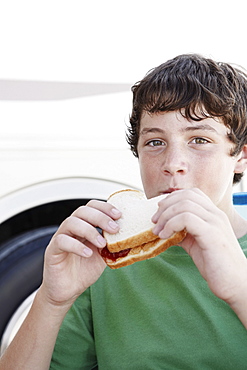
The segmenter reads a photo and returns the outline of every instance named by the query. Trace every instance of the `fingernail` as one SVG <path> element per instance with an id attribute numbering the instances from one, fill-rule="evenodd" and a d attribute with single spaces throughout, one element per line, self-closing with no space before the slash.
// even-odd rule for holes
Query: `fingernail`
<path id="1" fill-rule="evenodd" d="M 100 235 L 97 236 L 97 241 L 99 245 L 99 246 L 104 247 L 106 244 L 106 240 Z"/>
<path id="2" fill-rule="evenodd" d="M 112 210 L 112 214 L 115 216 L 119 217 L 121 214 L 121 213 L 118 209 L 114 208 Z"/>
<path id="3" fill-rule="evenodd" d="M 93 253 L 91 249 L 87 247 L 86 246 L 83 250 L 82 255 L 86 257 L 90 257 L 92 254 Z"/>
<path id="4" fill-rule="evenodd" d="M 109 223 L 108 223 L 111 229 L 116 230 L 117 230 L 119 226 L 118 225 L 117 223 L 113 221 L 109 221 Z"/>

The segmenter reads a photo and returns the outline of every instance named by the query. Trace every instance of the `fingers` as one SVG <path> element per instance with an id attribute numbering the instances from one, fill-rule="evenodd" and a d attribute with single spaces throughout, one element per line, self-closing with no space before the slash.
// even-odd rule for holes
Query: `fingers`
<path id="1" fill-rule="evenodd" d="M 157 222 L 160 216 L 165 210 L 169 209 L 169 210 L 171 214 L 175 212 L 175 213 L 181 210 L 181 206 L 183 203 L 186 207 L 186 202 L 196 203 L 200 204 L 205 208 L 207 202 L 203 200 L 206 200 L 206 195 L 202 193 L 199 189 L 191 189 L 189 190 L 179 190 L 174 192 L 170 194 L 165 198 L 159 202 L 159 208 L 155 214 L 152 218 L 152 220 L 155 224 Z"/>
<path id="2" fill-rule="evenodd" d="M 106 242 L 102 235 L 97 231 L 97 229 L 88 222 L 75 216 L 71 216 L 65 220 L 61 225 L 56 234 L 59 235 L 66 235 L 70 237 L 78 240 L 84 243 L 85 241 L 89 241 L 90 242 L 99 248 L 103 248 L 105 246 Z"/>
<path id="3" fill-rule="evenodd" d="M 202 227 L 208 227 L 209 224 L 212 224 L 212 216 L 214 212 L 218 213 L 219 211 L 212 203 L 207 196 L 198 189 L 191 189 L 187 190 L 183 190 L 177 191 L 171 194 L 159 203 L 159 209 L 151 220 L 156 224 L 152 231 L 161 238 L 168 238 L 174 233 L 186 228 L 188 232 L 196 236 L 198 229 L 202 230 Z"/>
<path id="4" fill-rule="evenodd" d="M 186 229 L 187 232 L 191 234 L 196 238 L 198 235 L 199 237 L 198 230 L 202 231 L 202 227 L 206 226 L 205 225 L 205 222 L 199 217 L 193 214 L 188 212 L 188 213 L 185 212 L 183 213 L 175 216 L 170 219 L 166 222 L 164 226 L 162 225 L 164 224 L 158 224 L 159 228 L 157 232 L 153 232 L 158 235 L 161 239 L 167 239 L 173 235 L 173 234 L 182 230 Z M 193 227 L 190 226 L 193 225 Z"/>
<path id="5" fill-rule="evenodd" d="M 120 217 L 121 213 L 114 210 L 112 206 L 110 206 L 106 203 L 98 202 L 98 209 L 94 208 L 88 205 L 80 207 L 67 219 L 63 223 L 60 228 L 61 233 L 65 228 L 71 235 L 75 235 L 80 237 L 84 237 L 85 229 L 89 229 L 85 231 L 94 233 L 96 235 L 94 228 L 98 227 L 111 233 L 116 233 L 119 227 L 117 223 L 113 220 Z"/>
<path id="6" fill-rule="evenodd" d="M 121 212 L 109 203 L 95 200 L 90 200 L 87 204 L 87 206 L 98 210 L 106 214 L 112 218 L 116 220 L 117 219 L 121 216 Z"/>
<path id="7" fill-rule="evenodd" d="M 96 227 L 100 227 L 102 230 L 106 230 L 110 233 L 115 233 L 118 229 L 118 224 L 113 220 L 117 220 L 121 216 L 121 212 L 111 205 L 109 203 L 92 200 L 85 206 L 79 207 L 72 215 L 72 217 L 76 217 L 79 219 L 83 220 L 92 225 Z"/>
<path id="8" fill-rule="evenodd" d="M 86 257 L 86 258 L 91 256 L 93 252 L 92 249 L 88 248 L 85 244 L 74 238 L 72 238 L 65 234 L 59 234 L 54 237 L 53 241 L 54 245 L 54 252 L 57 254 L 66 252 L 68 253 L 72 253 L 80 257 Z"/>
<path id="9" fill-rule="evenodd" d="M 66 219 L 60 226 L 53 238 L 54 244 L 54 248 L 57 252 L 62 251 L 74 253 L 86 257 L 90 257 L 92 254 L 92 250 L 84 243 L 89 242 L 98 248 L 102 248 L 106 246 L 106 241 L 96 228 L 96 226 L 110 233 L 115 233 L 118 231 L 119 227 L 115 220 L 121 216 L 121 212 L 108 203 L 94 200 L 96 201 L 90 201 L 86 206 L 82 206 L 73 212 L 71 216 Z"/>

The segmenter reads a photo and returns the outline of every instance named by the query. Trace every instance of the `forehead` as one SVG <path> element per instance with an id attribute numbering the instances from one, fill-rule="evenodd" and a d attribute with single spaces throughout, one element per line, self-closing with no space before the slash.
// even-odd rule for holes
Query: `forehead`
<path id="1" fill-rule="evenodd" d="M 178 111 L 173 111 L 171 112 L 163 112 L 152 114 L 145 112 L 143 114 L 140 123 L 140 135 L 144 135 L 148 133 L 159 132 L 181 132 L 196 131 L 200 130 L 207 131 L 221 135 L 226 136 L 230 131 L 223 123 L 219 118 L 205 118 L 199 121 L 194 120 L 190 120 L 185 117 Z"/>

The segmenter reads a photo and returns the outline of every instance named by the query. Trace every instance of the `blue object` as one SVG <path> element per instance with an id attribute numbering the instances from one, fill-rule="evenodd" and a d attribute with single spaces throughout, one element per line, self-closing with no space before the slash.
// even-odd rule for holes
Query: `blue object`
<path id="1" fill-rule="evenodd" d="M 236 210 L 241 216 L 247 220 L 247 192 L 242 192 L 238 193 L 234 193 L 233 196 L 233 203 Z"/>
<path id="2" fill-rule="evenodd" d="M 233 204 L 236 205 L 247 205 L 247 192 L 242 192 L 240 193 L 234 193 L 233 196 Z"/>

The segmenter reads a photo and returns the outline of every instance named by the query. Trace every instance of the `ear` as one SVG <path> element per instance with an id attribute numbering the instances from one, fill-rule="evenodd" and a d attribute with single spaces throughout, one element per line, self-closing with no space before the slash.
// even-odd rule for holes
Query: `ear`
<path id="1" fill-rule="evenodd" d="M 237 173 L 241 173 L 245 171 L 247 167 L 247 143 L 242 149 L 240 153 L 237 157 L 238 159 L 236 163 L 234 172 Z"/>

